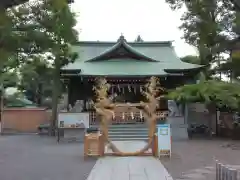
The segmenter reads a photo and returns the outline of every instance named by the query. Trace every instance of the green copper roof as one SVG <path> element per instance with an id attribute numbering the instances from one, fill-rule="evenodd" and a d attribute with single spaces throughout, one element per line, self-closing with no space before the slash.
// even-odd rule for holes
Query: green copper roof
<path id="1" fill-rule="evenodd" d="M 111 60 L 107 60 L 109 61 L 107 63 L 103 61 L 93 62 L 78 62 L 68 66 L 69 69 L 74 69 L 76 66 L 81 67 L 81 74 L 84 75 L 105 76 L 103 75 L 110 76 L 133 76 L 140 75 L 144 76 L 144 75 L 148 76 L 159 75 L 164 75 L 168 74 L 166 73 L 155 64 L 157 63 L 149 62 L 143 62 L 133 59 L 115 59 Z"/>
<path id="2" fill-rule="evenodd" d="M 181 70 L 187 70 L 198 69 L 203 66 L 186 63 L 181 61 L 177 56 L 170 42 L 132 42 L 128 43 L 122 35 L 117 42 L 79 42 L 77 45 L 73 46 L 73 51 L 78 52 L 79 56 L 75 62 L 64 67 L 63 70 L 74 70 L 78 69 L 81 70 L 80 75 L 91 75 L 98 76 L 96 75 L 117 76 L 125 75 L 129 76 L 133 75 L 135 76 L 139 75 L 144 76 L 161 75 L 165 75 L 169 74 L 166 71 L 176 70 L 181 72 Z"/>

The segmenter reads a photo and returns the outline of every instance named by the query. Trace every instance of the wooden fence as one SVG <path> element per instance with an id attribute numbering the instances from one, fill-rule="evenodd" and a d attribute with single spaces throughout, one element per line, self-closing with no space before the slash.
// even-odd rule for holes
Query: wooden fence
<path id="1" fill-rule="evenodd" d="M 240 171 L 235 168 L 233 167 L 235 166 L 227 165 L 223 164 L 218 161 L 216 161 L 216 180 L 240 180 Z"/>

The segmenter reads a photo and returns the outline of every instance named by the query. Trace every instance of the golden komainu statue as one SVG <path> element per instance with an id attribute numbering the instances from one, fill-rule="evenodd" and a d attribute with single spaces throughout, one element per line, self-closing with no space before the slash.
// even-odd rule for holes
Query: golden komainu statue
<path id="1" fill-rule="evenodd" d="M 156 109 L 158 108 L 160 97 L 159 95 L 161 90 L 163 90 L 160 86 L 159 80 L 155 77 L 151 77 L 149 81 L 145 86 L 145 90 L 142 92 L 146 99 L 146 102 L 140 102 L 139 106 L 142 110 L 143 108 L 144 116 L 144 117 L 147 121 L 149 129 L 148 136 L 148 142 L 145 147 L 144 147 L 138 151 L 134 152 L 122 152 L 109 140 L 108 135 L 108 127 L 109 123 L 112 119 L 113 118 L 114 110 L 117 105 L 111 102 L 111 99 L 108 93 L 110 86 L 104 78 L 101 78 L 97 80 L 97 84 L 94 88 L 97 97 L 95 102 L 94 105 L 96 112 L 99 116 L 101 120 L 100 125 L 100 129 L 104 137 L 105 141 L 105 143 L 109 144 L 109 146 L 112 150 L 114 155 L 125 156 L 131 156 L 144 154 L 144 152 L 148 151 L 149 148 L 152 148 L 153 140 L 155 132 L 156 126 L 156 122 L 158 117 L 156 113 Z M 132 105 L 127 103 L 126 106 L 130 106 Z"/>

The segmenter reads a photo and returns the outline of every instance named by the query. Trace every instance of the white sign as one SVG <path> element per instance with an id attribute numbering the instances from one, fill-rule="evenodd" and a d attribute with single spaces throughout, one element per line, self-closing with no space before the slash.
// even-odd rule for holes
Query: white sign
<path id="1" fill-rule="evenodd" d="M 164 156 L 169 156 L 170 158 L 171 154 L 171 133 L 170 124 L 159 124 L 158 126 L 157 124 L 158 133 L 157 131 L 158 135 L 158 153 L 159 157 Z"/>
<path id="2" fill-rule="evenodd" d="M 59 113 L 58 118 L 58 127 L 61 128 L 89 128 L 89 113 Z"/>

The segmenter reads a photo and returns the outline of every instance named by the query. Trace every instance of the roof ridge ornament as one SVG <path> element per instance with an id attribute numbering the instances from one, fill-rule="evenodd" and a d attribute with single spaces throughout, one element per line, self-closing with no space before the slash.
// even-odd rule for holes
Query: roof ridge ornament
<path id="1" fill-rule="evenodd" d="M 125 37 L 124 36 L 122 32 L 121 35 L 118 40 L 118 42 L 121 41 L 126 41 Z"/>

